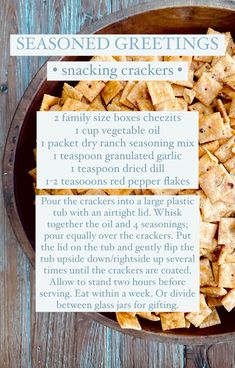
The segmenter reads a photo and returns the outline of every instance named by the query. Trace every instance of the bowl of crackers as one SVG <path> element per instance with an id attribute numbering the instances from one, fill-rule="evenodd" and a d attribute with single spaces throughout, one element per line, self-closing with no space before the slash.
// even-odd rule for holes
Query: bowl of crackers
<path id="1" fill-rule="evenodd" d="M 222 56 L 156 56 L 152 55 L 140 57 L 128 56 L 94 56 L 91 61 L 187 61 L 189 66 L 188 80 L 184 81 L 105 81 L 53 82 L 46 80 L 46 64 L 41 68 L 31 82 L 20 103 L 13 118 L 6 143 L 3 166 L 3 176 L 4 196 L 7 210 L 12 226 L 21 245 L 33 265 L 35 254 L 35 212 L 34 203 L 35 195 L 184 195 L 197 194 L 200 199 L 200 312 L 147 312 L 87 313 L 88 316 L 108 326 L 135 336 L 164 341 L 192 344 L 199 344 L 225 341 L 235 337 L 235 94 L 235 1 L 216 1 L 210 6 L 207 1 L 185 1 L 177 0 L 172 2 L 155 1 L 133 7 L 112 15 L 84 30 L 84 34 L 94 33 L 103 34 L 202 34 L 225 33 L 226 53 Z M 36 111 L 178 111 L 199 111 L 199 188 L 190 190 L 132 189 L 37 189 L 36 180 Z M 89 58 L 65 56 L 61 58 L 52 58 L 59 61 L 89 60 Z"/>

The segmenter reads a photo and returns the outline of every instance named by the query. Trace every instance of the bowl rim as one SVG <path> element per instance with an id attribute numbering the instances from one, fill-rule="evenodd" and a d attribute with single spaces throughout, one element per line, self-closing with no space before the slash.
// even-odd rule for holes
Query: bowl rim
<path id="1" fill-rule="evenodd" d="M 15 177 L 14 173 L 16 152 L 18 144 L 18 140 L 24 119 L 19 125 L 18 113 L 24 105 L 24 111 L 28 112 L 30 106 L 37 95 L 36 91 L 46 83 L 46 65 L 47 61 L 58 61 L 64 58 L 65 56 L 60 57 L 54 56 L 47 59 L 39 69 L 28 85 L 17 106 L 9 127 L 6 139 L 2 161 L 2 179 L 4 203 L 9 220 L 19 244 L 29 259 L 32 266 L 35 267 L 35 252 L 23 228 L 17 206 L 15 194 Z M 122 9 L 107 16 L 81 29 L 79 34 L 90 34 L 99 32 L 111 25 L 124 20 L 130 17 L 156 10 L 186 7 L 187 8 L 202 7 L 216 9 L 223 9 L 235 12 L 235 0 L 214 0 L 213 4 L 208 4 L 207 0 L 171 0 L 166 3 L 161 0 L 154 0 L 154 1 L 131 6 L 127 9 Z M 196 345 L 206 345 L 218 342 L 225 342 L 230 341 L 235 338 L 235 332 L 228 332 L 211 335 L 184 335 L 174 332 L 168 333 L 163 331 L 155 332 L 144 330 L 136 331 L 138 330 L 123 329 L 113 320 L 98 312 L 83 312 L 87 317 L 109 327 L 126 334 L 140 338 L 144 337 L 150 340 L 167 343 L 174 343 Z M 32 88 L 34 92 L 32 96 Z"/>

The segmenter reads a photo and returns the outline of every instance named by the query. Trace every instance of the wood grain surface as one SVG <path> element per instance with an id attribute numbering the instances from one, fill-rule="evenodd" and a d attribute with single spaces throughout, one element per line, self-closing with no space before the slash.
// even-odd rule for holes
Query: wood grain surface
<path id="1" fill-rule="evenodd" d="M 0 199 L 0 368 L 107 368 L 235 368 L 235 342 L 205 346 L 194 347 L 170 344 L 163 344 L 132 337 L 107 328 L 85 317 L 80 313 L 35 313 L 34 305 L 35 301 L 34 272 L 16 240 L 6 215 L 1 194 Z M 1 0 L 0 7 L 0 38 L 1 42 L 0 55 L 0 149 L 2 154 L 8 128 L 18 102 L 31 79 L 45 60 L 43 57 L 9 57 L 9 37 L 11 33 L 76 33 L 84 26 L 115 11 L 126 8 L 140 2 L 135 0 Z"/>

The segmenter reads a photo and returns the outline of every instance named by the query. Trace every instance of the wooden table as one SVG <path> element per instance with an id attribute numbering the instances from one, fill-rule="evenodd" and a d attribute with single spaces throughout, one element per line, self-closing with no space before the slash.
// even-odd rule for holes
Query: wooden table
<path id="1" fill-rule="evenodd" d="M 132 337 L 107 328 L 91 320 L 85 318 L 83 314 L 77 313 L 35 313 L 34 308 L 35 299 L 34 272 L 16 240 L 6 215 L 1 195 L 0 218 L 0 362 L 0 368 L 76 368 L 174 368 L 193 367 L 230 368 L 235 367 L 235 346 L 234 342 L 203 347 L 194 347 L 178 345 L 157 343 Z M 0 57 L 0 120 L 1 124 L 0 147 L 2 153 L 8 128 L 18 102 L 31 79 L 45 59 L 41 57 L 9 57 L 9 37 L 11 33 L 76 33 L 85 25 L 92 23 L 96 19 L 139 2 L 138 0 L 29 0 L 1 0 L 0 11 L 1 42 Z"/>

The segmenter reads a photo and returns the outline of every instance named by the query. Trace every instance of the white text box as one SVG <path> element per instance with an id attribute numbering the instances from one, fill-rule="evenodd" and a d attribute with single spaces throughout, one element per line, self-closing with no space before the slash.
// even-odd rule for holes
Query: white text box
<path id="1" fill-rule="evenodd" d="M 37 112 L 37 188 L 44 188 L 170 188 L 198 188 L 198 112 L 84 112 Z"/>
<path id="2" fill-rule="evenodd" d="M 36 196 L 36 312 L 71 311 L 181 311 L 185 312 L 198 311 L 199 305 L 199 196 L 88 196 Z"/>
<path id="3" fill-rule="evenodd" d="M 111 80 L 157 80 L 184 81 L 188 79 L 188 62 L 166 62 L 100 62 L 47 62 L 47 80 L 75 81 L 84 80 L 102 80 L 106 81 Z"/>

